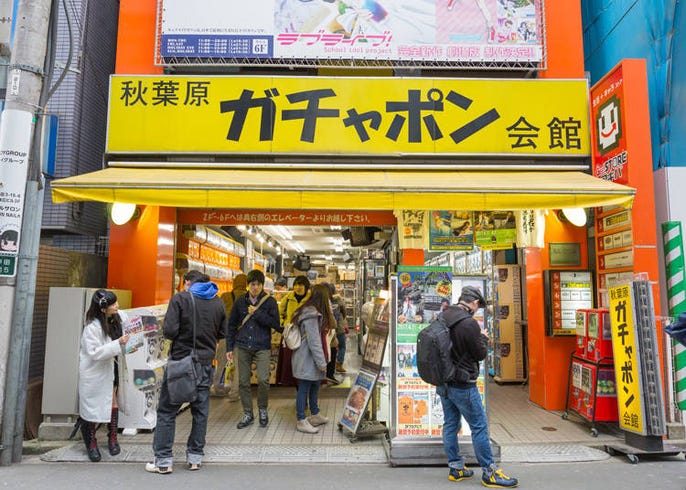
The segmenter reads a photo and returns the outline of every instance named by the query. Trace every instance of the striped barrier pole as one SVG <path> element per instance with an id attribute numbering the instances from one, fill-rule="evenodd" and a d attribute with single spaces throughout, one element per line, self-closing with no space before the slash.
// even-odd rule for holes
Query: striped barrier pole
<path id="1" fill-rule="evenodd" d="M 684 255 L 681 222 L 677 221 L 662 222 L 663 245 L 665 258 L 665 267 L 668 291 L 667 292 L 670 316 L 674 318 L 686 310 L 686 292 Z M 686 348 L 680 343 L 672 339 L 670 343 L 672 347 L 675 378 L 674 381 L 675 385 L 676 403 L 680 410 L 686 410 Z"/>

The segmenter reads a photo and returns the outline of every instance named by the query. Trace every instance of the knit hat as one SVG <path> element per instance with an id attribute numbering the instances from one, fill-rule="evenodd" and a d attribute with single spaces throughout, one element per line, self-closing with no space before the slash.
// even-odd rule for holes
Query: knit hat
<path id="1" fill-rule="evenodd" d="M 481 308 L 485 308 L 487 304 L 480 290 L 473 286 L 466 286 L 462 288 L 461 295 L 459 301 L 463 302 L 468 303 L 478 300 L 478 306 Z"/>

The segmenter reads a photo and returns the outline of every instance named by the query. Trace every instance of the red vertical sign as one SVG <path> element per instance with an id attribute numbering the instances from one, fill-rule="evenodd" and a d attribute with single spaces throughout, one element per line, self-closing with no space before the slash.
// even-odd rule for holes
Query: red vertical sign
<path id="1" fill-rule="evenodd" d="M 591 89 L 591 118 L 593 154 L 594 167 L 593 172 L 596 177 L 622 184 L 627 184 L 629 180 L 628 154 L 626 142 L 626 130 L 624 122 L 625 113 L 624 100 L 624 82 L 622 66 L 620 64 L 614 71 Z"/>

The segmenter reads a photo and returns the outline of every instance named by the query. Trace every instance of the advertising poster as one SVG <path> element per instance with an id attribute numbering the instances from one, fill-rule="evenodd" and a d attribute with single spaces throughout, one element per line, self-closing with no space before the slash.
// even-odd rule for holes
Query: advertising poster
<path id="1" fill-rule="evenodd" d="M 417 248 L 421 249 L 426 247 L 426 241 L 428 224 L 427 211 L 421 210 L 399 210 L 395 212 L 398 220 L 398 226 L 399 248 L 403 249 L 408 248 Z"/>
<path id="2" fill-rule="evenodd" d="M 371 395 L 376 379 L 376 375 L 360 370 L 356 378 L 350 391 L 344 407 L 343 414 L 340 423 L 353 433 L 357 430 Z"/>
<path id="3" fill-rule="evenodd" d="M 17 259 L 19 247 L 29 160 L 29 156 L 33 124 L 31 112 L 5 109 L 1 114 L 0 137 L 0 277 L 11 277 L 16 276 Z M 19 70 L 16 70 L 18 76 Z"/>
<path id="4" fill-rule="evenodd" d="M 248 4 L 234 0 L 162 0 L 158 28 L 160 38 L 159 55 L 164 58 L 223 58 L 226 65 L 250 59 L 268 58 L 286 64 L 302 64 L 303 60 L 351 60 L 412 62 L 421 66 L 421 62 L 537 62 L 543 60 L 542 23 L 542 0 L 254 0 Z"/>
<path id="5" fill-rule="evenodd" d="M 442 408 L 434 387 L 424 382 L 419 376 L 416 363 L 416 345 L 418 333 L 434 319 L 444 307 L 452 303 L 452 273 L 450 267 L 398 267 L 398 305 L 396 330 L 395 363 L 396 382 L 395 386 L 397 414 L 396 427 L 396 435 L 400 437 L 425 437 L 440 436 L 443 422 Z"/>
<path id="6" fill-rule="evenodd" d="M 430 239 L 429 250 L 472 250 L 474 243 L 473 216 L 471 211 L 437 211 L 431 211 L 430 230 Z"/>
<path id="7" fill-rule="evenodd" d="M 448 267 L 398 267 L 398 309 L 397 313 L 398 333 L 400 339 L 400 324 L 429 324 L 442 309 L 449 304 L 452 296 L 452 269 Z M 414 339 L 409 338 L 409 342 L 416 342 L 416 334 Z"/>
<path id="8" fill-rule="evenodd" d="M 516 217 L 514 211 L 482 211 L 475 213 L 474 222 L 474 228 L 475 244 L 484 250 L 505 249 L 510 249 L 516 243 L 517 235 L 517 228 Z"/>

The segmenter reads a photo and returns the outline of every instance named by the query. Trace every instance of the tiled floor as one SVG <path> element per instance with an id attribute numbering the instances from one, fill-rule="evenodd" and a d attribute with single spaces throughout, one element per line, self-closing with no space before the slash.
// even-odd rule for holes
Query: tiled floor
<path id="1" fill-rule="evenodd" d="M 350 383 L 360 362 L 353 343 L 346 358 L 346 366 L 350 372 L 344 376 L 344 383 L 336 387 L 322 387 L 320 394 L 320 411 L 332 421 L 321 427 L 318 434 L 303 434 L 295 430 L 295 389 L 291 387 L 272 387 L 270 391 L 269 413 L 270 421 L 268 427 L 262 429 L 257 422 L 245 429 L 237 430 L 236 425 L 242 413 L 241 402 L 231 402 L 226 398 L 212 397 L 207 433 L 206 462 L 280 462 L 284 461 L 325 462 L 386 462 L 383 435 L 357 439 L 352 445 L 347 435 L 338 428 L 337 422 L 340 418 Z M 620 439 L 618 432 L 610 426 L 598 425 L 599 434 L 597 438 L 591 435 L 590 424 L 572 413 L 567 421 L 562 418 L 562 412 L 549 412 L 529 401 L 527 384 L 499 385 L 489 381 L 489 415 L 491 438 L 502 447 L 502 459 L 534 461 L 538 453 L 542 462 L 554 458 L 573 461 L 575 449 L 584 450 Z M 151 457 L 152 432 L 147 431 L 132 435 L 121 435 L 122 455 L 114 458 L 104 455 L 105 460 L 144 461 Z M 175 458 L 183 458 L 185 442 L 190 429 L 191 419 L 190 411 L 186 410 L 177 417 L 175 445 Z M 82 445 L 78 443 L 44 458 L 50 461 L 86 460 Z M 588 456 L 583 453 L 582 460 L 588 460 Z"/>

